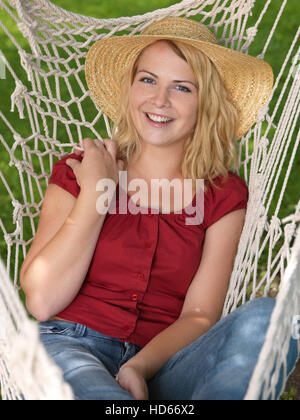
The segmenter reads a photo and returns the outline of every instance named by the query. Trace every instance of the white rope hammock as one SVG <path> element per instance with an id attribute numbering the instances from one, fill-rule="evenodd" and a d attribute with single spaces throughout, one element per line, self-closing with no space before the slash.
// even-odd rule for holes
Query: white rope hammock
<path id="1" fill-rule="evenodd" d="M 54 163 L 85 137 L 102 138 L 111 136 L 110 121 L 92 102 L 84 80 L 84 57 L 90 46 L 100 38 L 139 32 L 150 23 L 168 16 L 193 16 L 212 29 L 222 45 L 247 53 L 259 32 L 259 27 L 270 6 L 271 0 L 266 1 L 254 26 L 246 26 L 256 0 L 185 0 L 168 8 L 138 16 L 113 19 L 97 19 L 72 13 L 55 6 L 47 0 L 0 0 L 0 7 L 17 26 L 29 43 L 30 49 L 24 50 L 0 19 L 0 33 L 12 42 L 20 56 L 20 69 L 13 69 L 0 51 L 8 73 L 15 80 L 15 90 L 11 96 L 11 106 L 23 120 L 22 133 L 17 131 L 8 114 L 0 111 L 0 121 L 10 135 L 4 138 L 0 131 L 0 157 L 11 166 L 11 177 L 5 177 L 0 170 L 0 185 L 11 199 L 11 212 L 15 230 L 10 232 L 4 219 L 0 217 L 0 227 L 7 245 L 6 268 L 0 263 L 0 383 L 2 399 L 72 399 L 72 391 L 64 382 L 60 370 L 51 362 L 39 341 L 37 323 L 29 319 L 17 294 L 19 269 L 34 236 L 45 189 Z M 247 392 L 246 399 L 257 399 L 262 391 L 264 398 L 274 398 L 276 380 L 283 365 L 284 385 L 287 378 L 284 361 L 293 329 L 293 317 L 300 314 L 300 228 L 295 240 L 300 218 L 300 200 L 288 216 L 280 219 L 280 212 L 285 205 L 284 195 L 292 168 L 299 142 L 299 93 L 300 77 L 297 59 L 299 52 L 296 48 L 299 37 L 299 29 L 293 39 L 275 83 L 269 104 L 260 111 L 257 122 L 238 143 L 239 174 L 248 184 L 250 194 L 245 224 L 239 246 L 223 311 L 223 317 L 245 301 L 262 295 L 267 296 L 280 282 L 280 287 L 267 338 Z M 258 57 L 264 58 L 287 1 L 282 0 L 282 4 L 266 42 Z M 20 193 L 12 185 L 17 173 L 19 178 Z M 22 69 L 26 72 L 21 80 L 16 74 Z M 263 264 L 264 271 L 258 268 Z"/>

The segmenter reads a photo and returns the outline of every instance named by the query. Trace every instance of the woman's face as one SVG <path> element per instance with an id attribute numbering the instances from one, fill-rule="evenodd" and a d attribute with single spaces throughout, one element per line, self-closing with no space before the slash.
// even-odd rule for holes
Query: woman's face
<path id="1" fill-rule="evenodd" d="M 194 130 L 197 118 L 198 108 L 198 93 L 197 82 L 192 70 L 185 60 L 176 54 L 167 41 L 160 41 L 151 45 L 145 49 L 139 59 L 136 72 L 130 94 L 130 111 L 135 127 L 143 141 L 155 145 L 162 146 L 177 142 L 183 142 Z"/>

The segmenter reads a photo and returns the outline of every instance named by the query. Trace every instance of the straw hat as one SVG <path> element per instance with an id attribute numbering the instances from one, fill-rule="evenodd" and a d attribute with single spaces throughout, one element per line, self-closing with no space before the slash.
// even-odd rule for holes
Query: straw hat
<path id="1" fill-rule="evenodd" d="M 169 17 L 149 25 L 140 35 L 117 36 L 97 41 L 90 49 L 86 57 L 85 68 L 86 79 L 91 96 L 107 116 L 116 122 L 119 97 L 120 75 L 127 65 L 138 57 L 139 53 L 147 46 L 160 39 L 177 40 L 192 46 L 206 54 L 216 67 L 230 95 L 231 99 L 239 114 L 239 124 L 237 140 L 248 131 L 253 124 L 257 121 L 258 111 L 268 103 L 273 85 L 273 74 L 271 66 L 263 60 L 248 55 L 219 45 L 214 35 L 206 26 L 190 19 L 179 17 Z"/>

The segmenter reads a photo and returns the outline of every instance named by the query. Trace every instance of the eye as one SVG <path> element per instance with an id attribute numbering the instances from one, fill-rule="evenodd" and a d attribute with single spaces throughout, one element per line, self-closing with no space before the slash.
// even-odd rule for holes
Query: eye
<path id="1" fill-rule="evenodd" d="M 191 91 L 191 90 L 185 86 L 181 85 L 176 85 L 176 87 L 175 87 L 178 91 L 188 93 L 192 92 Z"/>
<path id="2" fill-rule="evenodd" d="M 142 78 L 138 81 L 146 83 L 147 84 L 153 84 L 155 82 L 154 79 L 148 77 L 144 77 Z"/>

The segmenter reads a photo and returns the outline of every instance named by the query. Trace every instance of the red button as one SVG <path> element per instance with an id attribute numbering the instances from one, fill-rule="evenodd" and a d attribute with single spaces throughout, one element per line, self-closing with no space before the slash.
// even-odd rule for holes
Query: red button
<path id="1" fill-rule="evenodd" d="M 144 274 L 140 273 L 139 273 L 137 277 L 138 277 L 139 280 L 144 280 Z"/>
<path id="2" fill-rule="evenodd" d="M 144 243 L 146 244 L 144 245 L 146 248 L 150 248 L 151 247 L 151 243 L 152 242 L 148 241 Z"/>
<path id="3" fill-rule="evenodd" d="M 138 295 L 136 294 L 132 294 L 131 297 L 132 302 L 133 301 L 137 301 L 138 297 Z"/>

